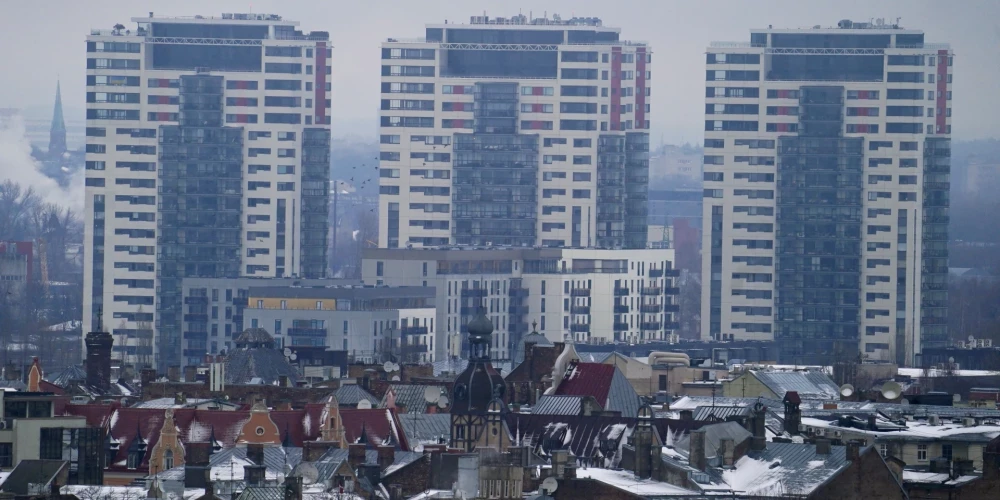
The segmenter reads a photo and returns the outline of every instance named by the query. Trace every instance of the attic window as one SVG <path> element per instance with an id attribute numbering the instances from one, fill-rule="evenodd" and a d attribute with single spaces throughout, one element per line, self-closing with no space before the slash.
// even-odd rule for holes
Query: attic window
<path id="1" fill-rule="evenodd" d="M 256 435 L 261 436 L 263 436 L 265 432 L 264 428 L 262 426 L 258 426 L 255 431 Z"/>

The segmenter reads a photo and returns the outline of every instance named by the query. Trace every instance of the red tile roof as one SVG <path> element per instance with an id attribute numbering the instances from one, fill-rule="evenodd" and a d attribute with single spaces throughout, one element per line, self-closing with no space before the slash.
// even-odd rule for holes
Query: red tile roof
<path id="1" fill-rule="evenodd" d="M 64 414 L 85 417 L 88 426 L 105 428 L 119 443 L 118 452 L 108 470 L 123 470 L 129 449 L 138 431 L 146 442 L 146 451 L 139 469 L 147 470 L 150 453 L 157 442 L 165 419 L 165 409 L 153 408 L 120 408 L 117 404 L 109 405 L 86 404 L 82 405 L 67 404 Z M 232 411 L 174 408 L 174 420 L 182 442 L 207 442 L 213 433 L 216 440 L 225 448 L 235 446 L 240 431 L 250 416 L 250 411 L 243 409 Z M 363 427 L 369 443 L 373 446 L 380 444 L 390 437 L 404 451 L 409 451 L 405 436 L 399 431 L 402 427 L 394 410 L 382 409 L 340 409 L 346 439 L 351 443 L 359 438 Z M 277 426 L 282 441 L 289 440 L 293 446 L 300 447 L 307 441 L 320 440 L 320 427 L 325 409 L 324 404 L 309 404 L 302 410 L 273 410 L 268 413 Z"/>
<path id="2" fill-rule="evenodd" d="M 602 407 L 606 406 L 616 366 L 599 363 L 586 363 L 580 362 L 572 365 L 567 369 L 567 373 L 555 391 L 555 395 L 580 396 L 593 396 Z"/>

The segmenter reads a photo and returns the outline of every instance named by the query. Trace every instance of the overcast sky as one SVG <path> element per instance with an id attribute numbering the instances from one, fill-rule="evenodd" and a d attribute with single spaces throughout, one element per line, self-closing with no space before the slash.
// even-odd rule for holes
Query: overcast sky
<path id="1" fill-rule="evenodd" d="M 203 0 L 142 1 L 138 0 L 40 0 L 4 2 L 0 50 L 0 107 L 51 109 L 56 79 L 62 79 L 64 103 L 80 118 L 84 108 L 85 38 L 91 28 L 110 28 L 119 22 L 133 29 L 130 18 L 154 12 L 158 15 L 217 15 L 222 12 L 257 12 L 281 14 L 285 19 L 300 21 L 302 30 L 329 30 L 333 44 L 333 125 L 336 133 L 375 134 L 379 94 L 380 64 L 379 46 L 386 37 L 422 37 L 424 23 L 467 21 L 470 15 L 506 16 L 551 13 L 602 18 L 605 24 L 622 28 L 622 38 L 650 42 L 654 56 L 652 68 L 652 142 L 701 142 L 703 123 L 705 52 L 710 41 L 749 41 L 750 28 L 831 26 L 841 19 L 901 18 L 902 26 L 925 30 L 927 42 L 949 42 L 956 53 L 954 76 L 953 134 L 958 140 L 1000 136 L 1000 0 L 875 0 L 644 1 L 544 0 L 529 1 L 409 0 L 350 2 L 342 0 L 249 1 Z"/>

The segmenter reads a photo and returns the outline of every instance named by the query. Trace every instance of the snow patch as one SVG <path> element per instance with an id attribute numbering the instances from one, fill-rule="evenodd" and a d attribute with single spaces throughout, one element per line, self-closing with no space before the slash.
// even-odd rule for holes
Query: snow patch
<path id="1" fill-rule="evenodd" d="M 311 415 L 306 410 L 303 422 L 303 432 L 306 437 L 311 433 L 311 429 L 312 425 Z"/>
<path id="2" fill-rule="evenodd" d="M 211 427 L 199 421 L 192 421 L 188 431 L 188 442 L 202 442 L 207 441 L 211 434 Z"/>
<path id="3" fill-rule="evenodd" d="M 113 429 L 114 429 L 119 417 L 119 412 L 117 409 L 112 412 L 112 414 L 110 418 L 109 431 Z"/>
<path id="4" fill-rule="evenodd" d="M 808 462 L 807 466 L 809 469 L 813 469 L 817 468 L 822 467 L 826 464 L 824 460 L 813 460 Z"/>
<path id="5" fill-rule="evenodd" d="M 733 491 L 753 495 L 782 496 L 785 492 L 780 480 L 783 471 L 779 461 L 762 461 L 745 456 L 735 463 L 735 469 L 722 471 L 723 480 L 728 484 Z"/>

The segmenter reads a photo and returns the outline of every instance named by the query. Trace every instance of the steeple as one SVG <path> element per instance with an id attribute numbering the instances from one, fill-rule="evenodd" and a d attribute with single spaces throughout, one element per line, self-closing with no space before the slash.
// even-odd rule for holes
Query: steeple
<path id="1" fill-rule="evenodd" d="M 66 140 L 66 131 L 61 98 L 61 87 L 59 82 L 57 82 L 57 88 L 53 116 L 50 129 L 50 139 L 48 153 L 50 158 L 60 157 L 67 151 Z"/>

